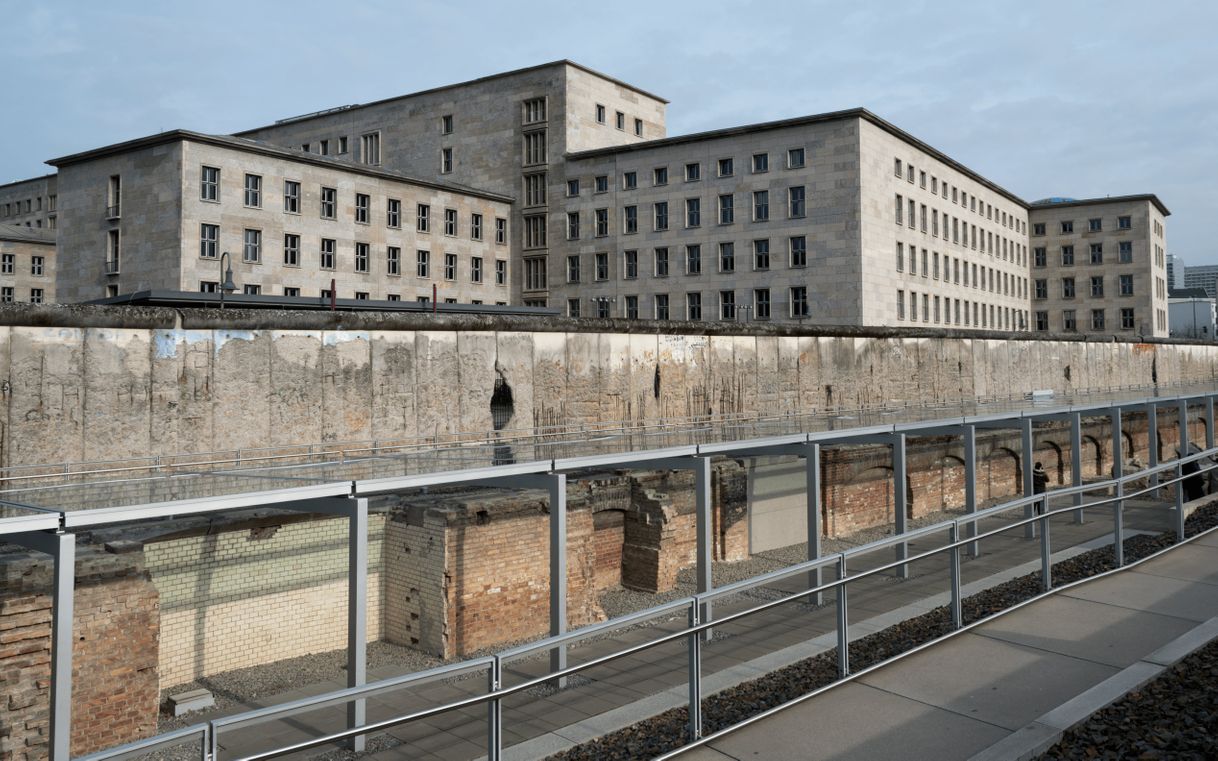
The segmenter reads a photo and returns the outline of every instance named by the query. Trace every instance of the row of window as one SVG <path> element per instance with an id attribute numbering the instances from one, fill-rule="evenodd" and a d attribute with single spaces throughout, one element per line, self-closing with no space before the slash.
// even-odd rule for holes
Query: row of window
<path id="1" fill-rule="evenodd" d="M 785 257 L 788 268 L 805 268 L 809 262 L 806 235 L 788 237 Z M 752 271 L 764 271 L 772 268 L 771 243 L 769 238 L 752 240 L 749 261 Z M 700 275 L 704 272 L 703 249 L 702 244 L 685 245 L 681 261 L 676 263 L 688 275 Z M 737 262 L 735 242 L 719 242 L 715 262 L 719 273 L 733 273 L 737 271 Z M 672 273 L 673 264 L 669 247 L 653 248 L 651 273 L 656 277 L 667 277 Z M 640 271 L 640 259 L 638 250 L 624 250 L 622 254 L 619 272 L 622 279 L 629 280 L 638 279 Z M 605 281 L 611 278 L 610 255 L 607 251 L 592 254 L 592 280 Z M 583 267 L 584 257 L 577 254 L 568 256 L 566 260 L 566 278 L 568 283 L 579 283 L 584 281 Z"/>
<path id="2" fill-rule="evenodd" d="M 16 255 L 12 253 L 0 254 L 0 275 L 14 275 L 16 272 Z M 30 257 L 30 274 L 33 276 L 45 276 L 45 257 L 40 255 L 34 255 Z"/>
<path id="3" fill-rule="evenodd" d="M 363 134 L 360 138 L 360 153 L 357 160 L 365 164 L 376 165 L 381 163 L 380 140 L 380 131 Z M 325 139 L 318 140 L 316 153 L 323 156 L 331 154 L 331 147 L 335 148 L 335 155 L 344 155 L 348 153 L 349 144 L 347 136 L 339 136 L 335 140 Z M 314 153 L 313 144 L 306 142 L 301 145 L 301 150 L 306 153 Z"/>
<path id="4" fill-rule="evenodd" d="M 1117 246 L 1118 262 L 1124 264 L 1133 262 L 1133 241 L 1119 241 Z M 1088 257 L 1089 264 L 1100 265 L 1104 263 L 1104 243 L 1093 243 L 1089 244 Z M 1075 245 L 1062 245 L 1060 249 L 1060 266 L 1074 266 L 1076 262 Z M 1043 268 L 1047 266 L 1047 247 L 1034 247 L 1033 252 L 1033 268 Z"/>
<path id="5" fill-rule="evenodd" d="M 1130 274 L 1121 274 L 1117 276 L 1118 286 L 1118 296 L 1134 296 L 1134 276 Z M 1091 297 L 1102 298 L 1105 294 L 1105 276 L 1092 276 L 1089 280 L 1089 293 Z M 1061 299 L 1074 299 L 1077 294 L 1076 279 L 1072 277 L 1063 277 L 1061 281 Z M 1047 279 L 1038 279 L 1034 281 L 1033 299 L 1038 300 L 1048 299 L 1049 288 Z"/>
<path id="6" fill-rule="evenodd" d="M 801 148 L 791 148 L 786 153 L 786 169 L 804 168 L 805 164 L 805 150 Z M 767 173 L 770 169 L 769 153 L 762 152 L 751 155 L 751 169 L 753 174 Z M 701 162 L 689 162 L 684 164 L 683 175 L 685 183 L 700 182 L 703 178 Z M 654 188 L 669 185 L 669 166 L 662 166 L 651 169 L 651 184 Z M 735 173 L 735 158 L 728 157 L 717 160 L 717 177 L 722 178 L 733 177 Z M 622 172 L 620 189 L 624 191 L 638 189 L 638 171 Z M 610 189 L 609 175 L 597 175 L 592 178 L 591 188 L 594 194 L 607 193 Z M 580 195 L 583 187 L 583 179 L 576 177 L 567 180 L 567 197 L 576 197 Z"/>
<path id="7" fill-rule="evenodd" d="M 744 292 L 746 298 L 738 301 L 735 289 L 718 291 L 718 308 L 712 315 L 718 313 L 718 320 L 729 321 L 770 320 L 776 312 L 794 319 L 807 318 L 810 312 L 806 285 L 787 288 L 787 303 L 775 302 L 770 288 L 759 288 Z M 657 294 L 651 297 L 652 318 L 658 320 L 681 319 L 699 321 L 704 319 L 704 298 L 701 292 L 684 293 L 683 311 L 674 319 L 674 305 L 669 294 Z M 606 319 L 616 316 L 617 296 L 594 296 L 589 299 L 592 308 L 585 312 L 581 298 L 567 299 L 567 313 L 571 318 L 588 316 Z M 627 294 L 623 299 L 621 316 L 627 319 L 641 319 L 640 296 Z"/>
<path id="8" fill-rule="evenodd" d="M 201 201 L 219 203 L 221 169 L 204 165 L 201 169 Z M 301 214 L 303 207 L 302 184 L 297 181 L 284 179 L 282 196 L 283 212 L 289 214 Z M 244 176 L 244 205 L 248 208 L 263 208 L 263 176 L 246 172 Z M 321 186 L 319 190 L 319 214 L 321 219 L 333 220 L 337 218 L 338 192 L 336 188 Z M 372 224 L 372 199 L 369 194 L 355 193 L 353 218 L 356 224 Z M 399 230 L 404 223 L 401 199 L 385 198 L 385 227 Z M 431 205 L 419 203 L 415 209 L 414 225 L 417 232 L 428 233 L 432 228 Z M 454 237 L 459 234 L 458 210 L 445 207 L 443 211 L 443 234 Z M 470 213 L 468 227 L 471 240 L 482 240 L 484 235 L 484 219 L 481 213 Z M 507 244 L 507 218 L 497 217 L 495 221 L 495 241 L 499 244 Z M 119 217 L 115 175 L 111 180 L 111 218 Z"/>
<path id="9" fill-rule="evenodd" d="M 14 303 L 16 300 L 16 291 L 14 287 L 10 286 L 0 286 L 0 303 Z M 29 303 L 39 304 L 44 302 L 45 294 L 44 289 L 40 288 L 31 288 L 29 294 Z"/>
<path id="10" fill-rule="evenodd" d="M 207 293 L 219 293 L 219 281 L 200 281 L 200 292 Z M 247 295 L 257 295 L 262 294 L 262 286 L 258 284 L 244 284 L 242 292 Z M 300 297 L 304 295 L 301 288 L 284 286 L 281 294 L 286 297 Z M 357 300 L 370 300 L 370 292 L 362 291 L 353 291 L 353 298 Z M 337 298 L 341 298 L 328 289 L 321 289 L 317 295 L 322 299 L 329 299 L 333 294 Z M 432 300 L 431 295 L 418 295 L 415 300 L 421 304 L 430 304 Z M 385 300 L 392 302 L 402 302 L 401 294 L 388 293 Z M 458 300 L 454 298 L 445 298 L 443 303 L 450 304 L 457 304 Z M 485 303 L 481 300 L 473 298 L 469 303 L 476 305 Z M 107 290 L 107 295 L 118 295 L 116 285 L 113 292 Z M 507 301 L 495 301 L 496 305 L 507 306 Z"/>
<path id="11" fill-rule="evenodd" d="M 1026 222 L 1016 215 L 997 208 L 983 200 L 979 200 L 975 194 L 971 195 L 957 186 L 952 186 L 945 180 L 941 182 L 935 175 L 929 175 L 929 188 L 931 195 L 940 196 L 945 200 L 949 199 L 949 189 L 951 203 L 960 205 L 967 210 L 981 215 L 1021 234 L 1026 234 Z M 894 173 L 896 177 L 904 179 L 911 184 L 915 183 L 916 175 L 920 189 L 928 189 L 928 175 L 926 171 L 916 171 L 912 162 L 904 162 L 899 158 L 894 158 Z"/>
<path id="12" fill-rule="evenodd" d="M 1104 232 L 1103 217 L 1098 218 L 1088 218 L 1087 223 L 1087 232 Z M 1117 216 L 1117 230 L 1125 231 L 1132 229 L 1131 216 Z M 1075 233 L 1073 220 L 1059 221 L 1059 233 L 1064 235 Z M 1046 235 L 1046 223 L 1041 222 L 1032 224 L 1032 233 L 1033 237 Z"/>
<path id="13" fill-rule="evenodd" d="M 805 186 L 794 186 L 787 189 L 785 201 L 786 219 L 804 218 L 807 214 Z M 771 217 L 770 190 L 758 190 L 751 193 L 751 222 L 767 222 Z M 718 225 L 730 225 L 736 222 L 736 195 L 730 193 L 717 196 L 716 212 Z M 688 198 L 684 200 L 683 225 L 686 230 L 702 227 L 702 198 Z M 651 231 L 665 231 L 670 229 L 670 202 L 660 201 L 651 205 Z M 622 207 L 620 232 L 627 235 L 639 232 L 639 208 L 636 204 Z M 610 208 L 600 208 L 593 211 L 592 237 L 608 237 L 611 229 Z M 581 211 L 567 212 L 566 236 L 568 240 L 578 240 L 583 234 Z"/>
<path id="14" fill-rule="evenodd" d="M 910 291 L 908 295 L 908 312 L 906 308 L 906 291 L 899 288 L 896 292 L 896 314 L 899 321 L 921 322 L 952 326 L 959 326 L 1001 330 L 1026 330 L 1028 316 L 1025 311 L 993 304 Z"/>
<path id="15" fill-rule="evenodd" d="M 1118 309 L 1118 320 L 1117 327 L 1123 331 L 1130 331 L 1135 330 L 1136 322 L 1135 309 L 1131 307 L 1123 307 Z M 1091 309 L 1090 314 L 1090 330 L 1100 331 L 1108 329 L 1107 310 L 1103 309 Z M 1065 332 L 1078 332 L 1078 319 L 1076 309 L 1067 309 L 1062 311 L 1061 330 Z M 1035 311 L 1035 330 L 1042 332 L 1048 331 L 1050 327 L 1049 311 Z"/>
<path id="16" fill-rule="evenodd" d="M 8 217 L 44 211 L 44 200 L 42 196 L 33 197 L 35 198 L 3 203 L 3 217 Z M 57 211 L 57 195 L 51 194 L 46 199 L 46 211 Z"/>
<path id="17" fill-rule="evenodd" d="M 597 123 L 603 125 L 607 123 L 607 110 L 605 106 L 601 104 L 595 104 L 595 118 Z M 626 130 L 627 115 L 621 111 L 615 111 L 614 125 L 617 130 L 624 131 Z M 642 137 L 644 133 L 644 121 L 640 118 L 633 118 L 633 129 L 636 136 Z"/>
<path id="18" fill-rule="evenodd" d="M 982 289 L 997 294 L 1027 298 L 1027 279 L 995 268 L 968 262 L 945 254 L 942 258 L 942 280 L 947 283 Z M 909 276 L 917 276 L 919 272 L 918 251 L 915 245 L 909 244 L 907 260 L 905 246 L 899 241 L 896 245 L 896 272 L 904 272 L 908 261 Z M 921 277 L 940 280 L 940 254 L 923 248 L 921 252 Z"/>
<path id="19" fill-rule="evenodd" d="M 911 229 L 918 229 L 936 238 L 940 238 L 940 216 L 942 216 L 942 239 L 1010 261 L 1023 266 L 1026 262 L 1026 247 L 1022 244 L 981 228 L 962 219 L 930 207 L 925 204 L 919 204 L 912 198 L 906 199 L 902 194 L 896 194 L 894 219 L 898 227 L 906 225 Z"/>
<path id="20" fill-rule="evenodd" d="M 252 264 L 262 264 L 264 244 L 262 230 L 245 229 L 243 233 L 242 261 Z M 206 259 L 219 259 L 219 224 L 202 223 L 200 227 L 200 257 Z M 284 267 L 303 267 L 303 250 L 300 235 L 286 232 L 283 236 L 282 253 Z M 340 255 L 336 239 L 321 238 L 318 244 L 317 268 L 324 270 L 337 270 Z M 353 272 L 369 274 L 372 269 L 373 250 L 370 243 L 355 242 L 352 250 Z M 401 247 L 386 245 L 384 258 L 386 275 L 399 276 L 402 271 Z M 428 250 L 417 250 L 416 255 L 416 276 L 424 278 L 431 277 L 430 267 L 431 255 Z M 470 259 L 470 281 L 476 283 L 484 282 L 484 257 L 473 255 Z M 457 280 L 458 256 L 447 252 L 444 256 L 443 276 L 445 280 Z M 507 286 L 507 259 L 495 259 L 495 285 Z M 113 236 L 108 261 L 113 263 L 111 274 L 116 274 L 118 261 L 117 238 Z"/>

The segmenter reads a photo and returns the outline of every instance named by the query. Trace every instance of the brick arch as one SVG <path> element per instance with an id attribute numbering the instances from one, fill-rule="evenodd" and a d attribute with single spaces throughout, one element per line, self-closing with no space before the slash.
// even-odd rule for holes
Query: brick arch
<path id="1" fill-rule="evenodd" d="M 1104 460 L 1105 454 L 1103 445 L 1095 437 L 1088 435 L 1082 435 L 1081 461 L 1083 477 L 1101 477 L 1104 472 Z"/>
<path id="2" fill-rule="evenodd" d="M 1022 473 L 1019 454 L 1007 447 L 996 447 L 987 454 L 982 464 L 984 472 L 979 474 L 980 478 L 979 490 L 987 500 L 991 500 L 1018 495 L 1021 491 Z"/>
<path id="3" fill-rule="evenodd" d="M 1042 440 L 1036 446 L 1033 453 L 1033 462 L 1041 462 L 1049 478 L 1051 483 L 1063 484 L 1067 481 L 1062 446 L 1050 440 Z"/>
<path id="4" fill-rule="evenodd" d="M 1132 434 L 1122 428 L 1121 435 L 1123 444 L 1122 451 L 1123 458 L 1126 462 L 1135 456 L 1135 446 Z"/>

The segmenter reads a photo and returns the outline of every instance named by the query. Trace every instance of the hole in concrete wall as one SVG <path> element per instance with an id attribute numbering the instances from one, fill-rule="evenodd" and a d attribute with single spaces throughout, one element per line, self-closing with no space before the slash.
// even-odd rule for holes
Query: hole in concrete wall
<path id="1" fill-rule="evenodd" d="M 514 415 L 514 409 L 512 389 L 501 373 L 497 371 L 498 375 L 494 384 L 494 388 L 490 402 L 493 426 L 494 430 L 503 430 Z"/>
<path id="2" fill-rule="evenodd" d="M 1158 381 L 1157 364 L 1157 355 L 1152 357 L 1152 366 L 1151 370 L 1152 380 L 1152 384 L 1157 385 Z"/>
<path id="3" fill-rule="evenodd" d="M 656 399 L 660 399 L 661 383 L 660 369 L 658 364 L 655 369 L 653 384 L 653 392 Z"/>
<path id="4" fill-rule="evenodd" d="M 1064 377 L 1066 381 L 1071 381 L 1071 366 L 1067 365 L 1064 369 Z"/>
<path id="5" fill-rule="evenodd" d="M 490 521 L 489 511 L 485 510 L 478 510 L 476 513 L 476 525 L 487 525 Z"/>

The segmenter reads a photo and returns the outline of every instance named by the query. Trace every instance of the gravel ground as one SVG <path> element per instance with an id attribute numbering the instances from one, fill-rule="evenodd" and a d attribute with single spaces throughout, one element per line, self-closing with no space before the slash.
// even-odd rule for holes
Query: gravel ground
<path id="1" fill-rule="evenodd" d="M 1093 715 L 1088 721 L 1065 734 L 1063 739 L 1038 758 L 1052 761 L 1082 759 L 1194 759 L 1198 761 L 1218 758 L 1218 642 L 1213 642 L 1184 659 L 1152 682 Z"/>
<path id="2" fill-rule="evenodd" d="M 704 731 L 709 734 L 837 680 L 836 652 L 830 651 L 710 696 L 703 701 Z M 550 757 L 546 761 L 624 761 L 654 757 L 685 744 L 689 712 L 681 707 Z M 851 669 L 859 671 L 952 631 L 949 609 L 942 607 L 856 641 L 850 644 Z M 966 624 L 981 619 L 1041 593 L 1039 571 L 1010 581 L 964 599 L 962 606 Z M 1053 565 L 1054 584 L 1065 584 L 1109 570 L 1115 565 L 1113 549 L 1101 547 Z M 1199 679 L 1209 678 L 1208 698 L 1183 713 L 1187 718 L 1177 720 L 1174 731 L 1159 733 L 1169 741 L 1182 742 L 1181 736 L 1202 735 L 1215 719 L 1214 683 L 1218 670 L 1212 666 Z M 1140 535 L 1126 540 L 1123 545 L 1127 562 L 1147 556 L 1173 543 L 1172 534 L 1154 536 Z M 1218 504 L 1199 509 L 1186 523 L 1186 535 L 1190 536 L 1218 524 Z M 1145 755 L 1138 758 L 1216 758 L 1215 754 L 1195 755 L 1190 751 L 1186 756 Z M 1207 738 L 1192 737 L 1189 743 L 1213 742 Z M 1081 754 L 1064 758 L 1091 758 L 1084 749 Z M 1110 758 L 1133 758 L 1119 752 Z"/>

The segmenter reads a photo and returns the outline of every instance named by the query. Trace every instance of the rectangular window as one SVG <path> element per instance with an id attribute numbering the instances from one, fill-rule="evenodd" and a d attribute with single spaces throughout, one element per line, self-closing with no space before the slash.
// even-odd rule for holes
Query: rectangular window
<path id="1" fill-rule="evenodd" d="M 283 295 L 286 297 L 300 297 L 300 289 L 297 287 L 283 287 Z"/>
<path id="2" fill-rule="evenodd" d="M 1131 241 L 1121 241 L 1118 243 L 1119 249 L 1118 251 L 1120 263 L 1131 263 L 1133 258 L 1133 247 Z"/>
<path id="3" fill-rule="evenodd" d="M 369 300 L 370 294 L 367 292 L 355 291 L 355 300 Z"/>
<path id="4" fill-rule="evenodd" d="M 524 141 L 523 161 L 524 165 L 534 165 L 546 163 L 546 132 L 543 130 L 526 133 L 523 137 Z"/>
<path id="5" fill-rule="evenodd" d="M 546 217 L 543 213 L 539 215 L 528 215 L 524 217 L 525 233 L 525 237 L 524 244 L 525 248 L 542 248 L 547 245 L 546 226 Z"/>
<path id="6" fill-rule="evenodd" d="M 686 273 L 692 275 L 698 275 L 702 273 L 701 254 L 701 246 L 697 244 L 686 245 Z"/>
<path id="7" fill-rule="evenodd" d="M 626 234 L 635 234 L 638 230 L 638 210 L 636 205 L 631 205 L 623 207 L 623 232 Z"/>
<path id="8" fill-rule="evenodd" d="M 418 232 L 428 233 L 430 229 L 430 207 L 426 204 L 418 204 L 416 211 L 416 228 Z"/>
<path id="9" fill-rule="evenodd" d="M 787 168 L 791 169 L 800 168 L 805 166 L 805 152 L 803 148 L 792 148 L 787 151 Z"/>
<path id="10" fill-rule="evenodd" d="M 1093 309 L 1091 312 L 1091 328 L 1094 330 L 1104 330 L 1105 326 L 1105 310 L 1101 309 Z"/>
<path id="11" fill-rule="evenodd" d="M 666 320 L 670 318 L 669 298 L 667 294 L 657 294 L 654 301 L 655 309 L 655 319 L 662 320 Z"/>
<path id="12" fill-rule="evenodd" d="M 447 281 L 455 281 L 457 278 L 457 254 L 446 253 L 444 260 L 444 279 Z"/>
<path id="13" fill-rule="evenodd" d="M 0 287 L 0 302 L 7 303 L 14 303 L 14 288 L 10 286 Z"/>
<path id="14" fill-rule="evenodd" d="M 108 190 L 106 216 L 107 219 L 118 219 L 121 215 L 121 175 L 112 175 L 109 179 Z M 28 198 L 26 201 L 26 213 L 31 213 L 31 202 Z M 41 210 L 41 197 L 38 197 L 38 204 L 39 210 Z"/>
<path id="15" fill-rule="evenodd" d="M 295 234 L 285 234 L 283 248 L 283 262 L 285 266 L 297 267 L 300 266 L 300 236 Z"/>
<path id="16" fill-rule="evenodd" d="M 668 172 L 667 167 L 658 167 L 653 169 L 653 186 L 662 186 L 668 184 Z"/>
<path id="17" fill-rule="evenodd" d="M 375 132 L 361 136 L 361 161 L 365 164 L 376 165 L 381 163 L 380 146 L 380 132 Z"/>
<path id="18" fill-rule="evenodd" d="M 1131 229 L 1131 216 L 1119 216 L 1118 219 L 1118 230 L 1127 230 Z"/>
<path id="19" fill-rule="evenodd" d="M 806 267 L 807 263 L 807 251 L 806 236 L 801 235 L 789 237 L 789 266 L 797 268 Z"/>
<path id="20" fill-rule="evenodd" d="M 623 190 L 632 190 L 637 188 L 637 172 L 633 171 L 623 172 Z"/>
<path id="21" fill-rule="evenodd" d="M 695 228 L 700 226 L 700 198 L 690 198 L 685 200 L 686 212 L 686 228 Z"/>
<path id="22" fill-rule="evenodd" d="M 1090 244 L 1090 263 L 1094 265 L 1103 264 L 1103 248 L 1101 243 Z"/>
<path id="23" fill-rule="evenodd" d="M 669 225 L 668 220 L 668 202 L 658 202 L 653 205 L 654 217 L 654 229 L 657 231 L 667 230 Z"/>
<path id="24" fill-rule="evenodd" d="M 721 242 L 719 245 L 719 271 L 722 273 L 733 273 L 735 269 L 734 246 L 734 242 Z"/>
<path id="25" fill-rule="evenodd" d="M 320 192 L 320 217 L 324 219 L 330 219 L 332 220 L 336 218 L 337 197 L 337 190 L 334 188 L 321 187 Z"/>
<path id="26" fill-rule="evenodd" d="M 501 245 L 505 245 L 507 236 L 507 218 L 496 218 L 495 223 L 495 243 Z"/>
<path id="27" fill-rule="evenodd" d="M 260 263 L 261 259 L 261 248 L 262 234 L 260 230 L 252 229 L 245 229 L 244 234 L 243 261 L 250 263 Z"/>
<path id="28" fill-rule="evenodd" d="M 495 262 L 495 284 L 498 286 L 507 286 L 507 269 L 508 261 L 501 259 L 497 259 Z"/>
<path id="29" fill-rule="evenodd" d="M 454 160 L 454 152 L 452 147 L 446 147 L 441 149 L 441 155 L 440 174 L 447 174 L 453 172 Z"/>
<path id="30" fill-rule="evenodd" d="M 386 249 L 386 274 L 390 276 L 400 276 L 401 272 L 401 248 L 394 246 L 388 246 Z"/>
<path id="31" fill-rule="evenodd" d="M 1132 274 L 1121 274 L 1119 277 L 1119 294 L 1122 296 L 1130 296 L 1134 295 L 1134 280 Z"/>
<path id="32" fill-rule="evenodd" d="M 734 175 L 734 160 L 731 158 L 720 158 L 717 163 L 719 177 L 726 177 Z"/>
<path id="33" fill-rule="evenodd" d="M 1061 246 L 1061 262 L 1063 266 L 1074 266 L 1074 249 L 1073 245 Z"/>
<path id="34" fill-rule="evenodd" d="M 1075 283 L 1075 279 L 1071 277 L 1062 278 L 1062 297 L 1065 299 L 1074 299 L 1076 292 Z"/>
<path id="35" fill-rule="evenodd" d="M 567 316 L 574 318 L 579 318 L 581 315 L 580 300 L 576 298 L 572 298 L 567 300 Z"/>
<path id="36" fill-rule="evenodd" d="M 596 311 L 596 317 L 600 319 L 607 319 L 611 317 L 612 306 L 616 303 L 616 299 L 612 297 L 598 297 L 593 299 Z"/>
<path id="37" fill-rule="evenodd" d="M 454 238 L 457 234 L 458 214 L 456 209 L 445 209 L 444 214 L 444 235 Z"/>
<path id="38" fill-rule="evenodd" d="M 525 189 L 524 196 L 524 205 L 531 206 L 545 205 L 547 201 L 546 195 L 547 175 L 544 171 L 539 173 L 530 173 L 523 176 Z"/>
<path id="39" fill-rule="evenodd" d="M 40 304 L 44 302 L 44 289 L 40 288 L 31 288 L 31 303 Z"/>
<path id="40" fill-rule="evenodd" d="M 200 257 L 204 258 L 213 259 L 218 258 L 219 225 L 202 223 L 200 227 Z"/>
<path id="41" fill-rule="evenodd" d="M 1090 290 L 1092 298 L 1102 298 L 1104 294 L 1104 289 L 1103 285 L 1104 279 L 1102 276 L 1094 276 L 1090 278 Z"/>
<path id="42" fill-rule="evenodd" d="M 360 273 L 368 273 L 370 270 L 370 244 L 357 242 L 355 245 L 355 272 Z"/>
<path id="43" fill-rule="evenodd" d="M 896 272 L 904 272 L 904 245 L 898 241 L 896 244 Z"/>
<path id="44" fill-rule="evenodd" d="M 257 295 L 261 293 L 261 286 L 254 284 L 244 284 L 243 287 L 243 293 L 246 295 Z"/>
<path id="45" fill-rule="evenodd" d="M 201 171 L 201 200 L 213 202 L 218 202 L 220 198 L 220 169 L 214 167 L 202 166 Z"/>
<path id="46" fill-rule="evenodd" d="M 285 213 L 300 214 L 301 194 L 301 185 L 298 181 L 284 180 L 284 187 L 283 201 Z"/>
<path id="47" fill-rule="evenodd" d="M 686 298 L 687 304 L 687 319 L 693 321 L 697 321 L 702 319 L 702 302 L 701 293 L 688 293 Z"/>
<path id="48" fill-rule="evenodd" d="M 606 193 L 609 189 L 609 179 L 607 175 L 599 175 L 594 178 L 594 193 Z"/>
<path id="49" fill-rule="evenodd" d="M 336 241 L 332 239 L 321 239 L 320 245 L 319 268 L 326 270 L 334 270 L 336 267 Z"/>
<path id="50" fill-rule="evenodd" d="M 368 224 L 370 211 L 370 195 L 358 193 L 355 196 L 355 222 L 361 224 Z"/>
<path id="51" fill-rule="evenodd" d="M 896 312 L 898 320 L 905 320 L 905 292 L 902 290 L 897 290 L 897 295 Z"/>
<path id="52" fill-rule="evenodd" d="M 580 236 L 580 213 L 577 211 L 567 213 L 567 240 L 578 240 Z"/>
<path id="53" fill-rule="evenodd" d="M 523 102 L 523 122 L 526 124 L 532 124 L 546 121 L 546 102 L 545 98 L 533 98 Z"/>
<path id="54" fill-rule="evenodd" d="M 483 239 L 483 214 L 473 213 L 471 217 L 470 232 L 471 230 L 471 239 L 479 241 Z"/>
<path id="55" fill-rule="evenodd" d="M 719 224 L 724 225 L 734 224 L 734 194 L 723 194 L 718 196 Z"/>
<path id="56" fill-rule="evenodd" d="M 735 319 L 736 313 L 735 292 L 732 290 L 724 290 L 719 292 L 720 316 L 720 320 L 730 321 Z"/>
<path id="57" fill-rule="evenodd" d="M 1073 221 L 1062 221 L 1060 224 L 1060 230 L 1061 234 L 1072 234 L 1074 230 L 1073 229 Z"/>
<path id="58" fill-rule="evenodd" d="M 580 180 L 577 178 L 567 180 L 567 197 L 577 197 L 580 193 Z"/>
<path id="59" fill-rule="evenodd" d="M 483 268 L 483 257 L 478 257 L 476 256 L 471 258 L 471 282 L 478 284 L 482 283 L 484 275 Z"/>
<path id="60" fill-rule="evenodd" d="M 903 165 L 902 160 L 898 158 L 894 158 L 894 176 L 901 178 L 903 175 Z"/>
<path id="61" fill-rule="evenodd" d="M 625 130 L 625 113 L 618 111 L 615 114 L 615 125 L 616 129 L 621 130 Z"/>
<path id="62" fill-rule="evenodd" d="M 608 236 L 609 226 L 608 208 L 595 209 L 595 237 L 604 237 Z"/>
<path id="63" fill-rule="evenodd" d="M 795 186 L 788 189 L 788 216 L 791 218 L 801 218 L 805 216 L 805 186 Z"/>
<path id="64" fill-rule="evenodd" d="M 245 174 L 244 199 L 244 205 L 248 207 L 261 207 L 261 198 L 262 176 L 253 174 Z"/>
<path id="65" fill-rule="evenodd" d="M 451 134 L 453 131 L 453 127 L 454 123 L 452 114 L 441 116 L 441 134 Z"/>
<path id="66" fill-rule="evenodd" d="M 594 276 L 596 281 L 603 281 L 608 280 L 609 276 L 608 253 L 600 252 L 594 255 Z"/>
<path id="67" fill-rule="evenodd" d="M 895 223 L 899 226 L 903 226 L 903 213 L 904 205 L 903 196 L 900 194 L 895 194 Z"/>
<path id="68" fill-rule="evenodd" d="M 700 163 L 694 162 L 685 164 L 685 182 L 692 182 L 700 180 Z"/>
<path id="69" fill-rule="evenodd" d="M 1097 232 L 1102 231 L 1102 218 L 1092 218 L 1088 220 L 1088 228 L 1089 232 Z"/>
<path id="70" fill-rule="evenodd" d="M 387 222 L 387 227 L 396 229 L 401 227 L 401 200 L 391 198 L 387 200 L 386 218 Z"/>
<path id="71" fill-rule="evenodd" d="M 658 277 L 667 277 L 669 274 L 669 251 L 667 247 L 659 247 L 654 250 L 655 274 Z"/>
<path id="72" fill-rule="evenodd" d="M 767 320 L 771 318 L 771 306 L 770 289 L 766 288 L 754 289 L 754 315 L 757 320 Z"/>
<path id="73" fill-rule="evenodd" d="M 31 276 L 42 276 L 44 273 L 44 269 L 45 257 L 38 255 L 31 256 Z"/>
<path id="74" fill-rule="evenodd" d="M 638 254 L 637 250 L 626 250 L 623 255 L 624 265 L 624 271 L 623 275 L 624 279 L 637 279 L 638 275 Z"/>
<path id="75" fill-rule="evenodd" d="M 754 265 L 754 270 L 768 270 L 770 266 L 770 252 L 768 239 L 759 239 L 753 241 Z"/>
<path id="76" fill-rule="evenodd" d="M 1121 330 L 1133 330 L 1135 326 L 1134 308 L 1121 308 L 1120 310 Z"/>
<path id="77" fill-rule="evenodd" d="M 1048 290 L 1047 279 L 1036 279 L 1034 282 L 1034 298 L 1038 300 L 1043 300 L 1048 298 Z"/>
<path id="78" fill-rule="evenodd" d="M 768 158 L 768 153 L 757 153 L 752 156 L 752 173 L 761 173 L 768 172 L 769 167 Z"/>
<path id="79" fill-rule="evenodd" d="M 768 191 L 762 190 L 753 192 L 753 221 L 767 221 L 769 217 Z"/>
<path id="80" fill-rule="evenodd" d="M 1035 247 L 1034 252 L 1033 263 L 1035 267 L 1042 268 L 1047 266 L 1047 252 L 1045 247 Z"/>
<path id="81" fill-rule="evenodd" d="M 430 278 L 430 255 L 429 251 L 419 249 L 416 253 L 416 275 L 420 278 Z"/>

